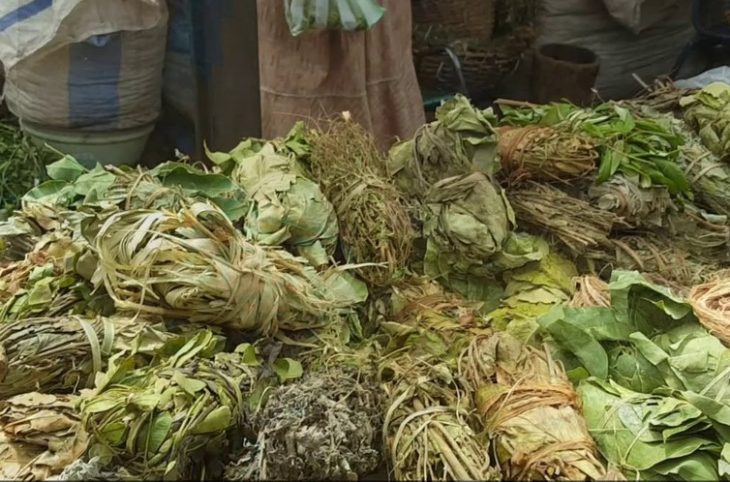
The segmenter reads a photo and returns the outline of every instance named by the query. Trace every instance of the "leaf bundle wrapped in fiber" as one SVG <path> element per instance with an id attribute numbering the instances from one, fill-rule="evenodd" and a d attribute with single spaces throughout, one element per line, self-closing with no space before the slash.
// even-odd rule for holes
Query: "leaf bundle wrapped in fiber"
<path id="1" fill-rule="evenodd" d="M 506 477 L 517 480 L 605 480 L 607 471 L 600 461 L 595 445 L 588 432 L 581 414 L 577 395 L 562 369 L 546 352 L 528 347 L 505 333 L 486 337 L 476 337 L 460 357 L 462 372 L 472 386 L 479 387 L 476 397 L 477 407 L 487 432 L 493 440 L 495 452 Z"/>
<path id="2" fill-rule="evenodd" d="M 730 346 L 730 272 L 725 270 L 714 275 L 711 279 L 702 284 L 693 287 L 689 295 L 689 301 L 692 305 L 695 314 L 703 326 L 725 343 L 725 345 Z"/>
<path id="3" fill-rule="evenodd" d="M 270 394 L 263 409 L 255 414 L 251 422 L 259 435 L 254 454 L 247 453 L 238 462 L 227 466 L 226 479 L 233 480 L 356 480 L 371 473 L 379 465 L 380 455 L 377 446 L 382 406 L 378 387 L 371 381 L 361 378 L 351 370 L 331 369 L 310 373 L 302 379 L 278 388 Z"/>
<path id="4" fill-rule="evenodd" d="M 402 354 L 385 360 L 382 370 L 388 373 L 384 386 L 388 400 L 384 423 L 385 446 L 388 452 L 389 462 L 394 478 L 400 480 L 499 480 L 498 472 L 489 467 L 489 442 L 477 434 L 469 424 L 468 403 L 454 386 L 451 371 L 436 359 L 422 356 L 416 357 Z"/>
<path id="5" fill-rule="evenodd" d="M 313 266 L 317 267 L 328 264 L 330 256 L 334 251 L 338 235 L 337 219 L 333 207 L 320 190 L 319 186 L 304 176 L 301 169 L 293 159 L 277 154 L 273 145 L 267 145 L 260 152 L 240 161 L 234 169 L 232 175 L 233 179 L 244 187 L 250 198 L 254 201 L 254 205 L 246 220 L 246 227 L 250 235 L 257 243 L 265 245 L 286 245 L 295 249 L 297 253 L 308 259 Z"/>
<path id="6" fill-rule="evenodd" d="M 95 248 L 99 261 L 96 283 L 103 283 L 119 308 L 179 319 L 229 326 L 240 330 L 271 333 L 277 330 L 277 323 L 293 313 L 321 315 L 331 304 L 323 298 L 316 273 L 303 259 L 297 258 L 280 249 L 265 249 L 248 242 L 220 210 L 208 204 L 198 203 L 177 213 L 161 211 L 136 210 L 117 213 L 106 219 L 95 238 Z"/>
<path id="7" fill-rule="evenodd" d="M 508 191 L 507 195 L 516 217 L 524 228 L 546 236 L 560 242 L 574 255 L 583 255 L 595 247 L 611 245 L 608 238 L 613 227 L 620 223 L 620 218 L 613 213 L 593 207 L 587 202 L 572 196 L 548 185 L 532 183 L 520 189 Z"/>
<path id="8" fill-rule="evenodd" d="M 0 320 L 4 321 L 29 318 L 62 316 L 69 314 L 75 314 L 91 317 L 98 315 L 110 315 L 113 311 L 113 302 L 104 291 L 94 293 L 93 286 L 81 274 L 90 279 L 97 264 L 83 242 L 73 242 L 69 237 L 47 234 L 41 240 L 36 249 L 27 254 L 24 260 L 11 263 L 0 270 Z"/>
<path id="9" fill-rule="evenodd" d="M 600 269 L 608 268 L 612 269 L 635 270 L 668 282 L 686 286 L 700 283 L 710 274 L 716 270 L 713 265 L 705 262 L 674 243 L 670 237 L 657 235 L 650 233 L 643 233 L 634 235 L 622 236 L 610 239 L 612 246 L 600 252 L 595 252 L 590 255 L 596 262 L 605 264 Z"/>
<path id="10" fill-rule="evenodd" d="M 450 273 L 479 276 L 489 276 L 495 274 L 489 270 L 488 261 L 495 255 L 502 251 L 502 247 L 510 234 L 514 223 L 514 214 L 501 189 L 492 183 L 488 177 L 481 173 L 473 173 L 468 175 L 446 179 L 435 184 L 425 197 L 426 210 L 424 226 L 424 236 L 428 242 L 424 265 L 425 274 L 431 277 L 448 279 Z"/>
<path id="11" fill-rule="evenodd" d="M 715 213 L 730 216 L 730 165 L 721 161 L 697 140 L 689 136 L 688 142 L 682 147 L 682 155 L 680 159 L 696 194 L 697 202 L 703 204 Z"/>
<path id="12" fill-rule="evenodd" d="M 32 476 L 34 480 L 45 480 L 58 475 L 75 460 L 82 456 L 87 446 L 87 437 L 81 428 L 80 417 L 76 406 L 78 397 L 66 395 L 51 395 L 32 392 L 12 397 L 0 403 L 0 423 L 3 433 L 3 441 L 0 445 L 0 458 L 3 466 L 8 465 L 18 473 L 11 476 L 3 467 L 3 476 L 21 479 Z M 15 464 L 4 459 L 6 455 L 5 449 L 18 455 L 32 454 L 32 458 L 24 463 L 16 459 Z"/>
<path id="13" fill-rule="evenodd" d="M 730 261 L 730 227 L 727 216 L 721 215 L 709 214 L 692 205 L 686 204 L 682 212 L 672 214 L 669 218 L 669 231 L 674 244 L 690 253 L 698 259 L 707 263 L 726 263 Z"/>
<path id="14" fill-rule="evenodd" d="M 435 121 L 421 127 L 412 139 L 397 144 L 390 150 L 386 163 L 387 174 L 401 191 L 410 197 L 421 198 L 438 181 L 451 177 L 468 174 L 478 170 L 489 175 L 495 170 L 497 135 L 487 117 L 470 103 L 468 99 L 461 95 L 456 95 L 437 109 Z"/>
<path id="15" fill-rule="evenodd" d="M 714 82 L 694 94 L 683 97 L 680 101 L 684 114 L 684 119 L 697 130 L 698 134 L 705 146 L 716 155 L 722 159 L 726 159 L 730 154 L 730 85 L 720 82 Z"/>
<path id="16" fill-rule="evenodd" d="M 647 188 L 642 187 L 636 182 L 622 175 L 616 175 L 608 181 L 600 184 L 592 185 L 587 193 L 592 204 L 601 209 L 613 212 L 634 228 L 660 228 L 667 225 L 667 215 L 676 210 L 668 190 L 662 186 L 651 186 Z"/>
<path id="17" fill-rule="evenodd" d="M 511 185 L 524 180 L 546 181 L 570 181 L 588 176 L 595 171 L 599 154 L 594 145 L 589 138 L 546 127 L 531 125 L 523 127 L 499 127 L 499 149 L 502 171 Z"/>
<path id="18" fill-rule="evenodd" d="M 133 320 L 120 317 L 90 319 L 71 317 L 27 319 L 0 324 L 0 398 L 37 390 L 47 393 L 66 392 L 89 386 L 93 383 L 94 374 L 104 369 L 107 358 L 113 353 L 121 351 L 147 353 L 166 339 L 166 333 L 157 330 L 151 325 L 140 320 Z M 143 346 L 136 346 L 134 339 L 148 340 Z M 144 338 L 137 338 L 142 333 Z"/>
<path id="19" fill-rule="evenodd" d="M 319 182 L 325 194 L 335 208 L 339 224 L 343 253 L 348 263 L 370 265 L 354 270 L 373 286 L 387 286 L 400 277 L 409 260 L 415 236 L 406 201 L 401 194 L 384 176 L 382 159 L 371 136 L 359 125 L 350 120 L 338 120 L 329 123 L 327 131 L 310 131 L 308 141 L 311 145 L 310 167 L 313 179 Z"/>
<path id="20" fill-rule="evenodd" d="M 121 471 L 129 478 L 149 480 L 194 480 L 214 469 L 206 466 L 206 462 L 215 462 L 226 443 L 227 430 L 243 425 L 247 398 L 258 375 L 261 362 L 251 345 L 241 345 L 232 353 L 220 353 L 223 340 L 208 331 L 201 331 L 193 336 L 172 341 L 161 351 L 167 356 L 161 356 L 156 363 L 136 369 L 130 358 L 116 357 L 110 361 L 107 372 L 97 377 L 95 389 L 82 397 L 81 406 L 84 427 L 90 435 L 90 456 L 101 456 L 105 462 L 122 467 Z M 205 455 L 216 455 L 212 460 Z"/>
<path id="21" fill-rule="evenodd" d="M 402 285 L 393 299 L 393 309 L 396 322 L 385 323 L 384 328 L 391 338 L 386 355 L 380 358 L 380 377 L 387 398 L 383 434 L 390 468 L 396 480 L 498 480 L 499 472 L 490 468 L 488 440 L 476 433 L 470 424 L 473 408 L 464 386 L 459 382 L 456 369 L 458 354 L 468 341 L 468 336 L 472 331 L 477 334 L 492 333 L 488 328 L 480 328 L 476 306 L 445 294 L 437 285 L 430 283 L 419 283 L 412 286 Z"/>

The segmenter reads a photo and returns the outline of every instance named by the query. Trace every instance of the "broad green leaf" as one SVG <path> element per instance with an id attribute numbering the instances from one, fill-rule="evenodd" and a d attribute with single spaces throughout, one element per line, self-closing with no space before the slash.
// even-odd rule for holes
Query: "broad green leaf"
<path id="1" fill-rule="evenodd" d="M 561 319 L 557 319 L 547 322 L 546 318 L 541 318 L 539 322 L 543 328 L 549 333 L 555 342 L 563 348 L 576 356 L 590 374 L 599 378 L 604 379 L 608 378 L 608 357 L 606 352 L 602 346 L 596 340 L 583 330 Z"/>
<path id="2" fill-rule="evenodd" d="M 92 170 L 79 176 L 73 184 L 75 194 L 82 197 L 95 196 L 100 199 L 115 182 L 116 178 L 113 174 L 105 170 L 100 165 Z"/>
<path id="3" fill-rule="evenodd" d="M 56 181 L 73 182 L 77 180 L 80 176 L 88 171 L 85 167 L 80 164 L 76 159 L 69 155 L 67 155 L 55 162 L 50 164 L 46 167 L 49 178 Z"/>
<path id="4" fill-rule="evenodd" d="M 179 372 L 177 371 L 173 373 L 172 380 L 180 386 L 186 392 L 192 396 L 195 396 L 197 392 L 203 390 L 206 386 L 205 382 L 184 376 Z"/>
<path id="5" fill-rule="evenodd" d="M 153 454 L 157 453 L 170 432 L 172 425 L 172 417 L 167 411 L 156 414 L 141 433 L 141 438 L 142 442 L 138 445 L 145 447 L 148 454 Z"/>
<path id="6" fill-rule="evenodd" d="M 24 199 L 34 200 L 49 204 L 54 204 L 65 205 L 71 202 L 74 191 L 73 186 L 64 181 L 54 180 L 49 180 L 32 189 L 25 194 Z"/>
<path id="7" fill-rule="evenodd" d="M 283 359 L 278 359 L 273 362 L 272 367 L 282 383 L 289 380 L 296 379 L 302 376 L 303 370 L 301 363 L 290 358 L 281 358 Z"/>
<path id="8" fill-rule="evenodd" d="M 221 174 L 213 174 L 200 172 L 189 166 L 184 166 L 180 165 L 172 170 L 163 177 L 163 185 L 170 187 L 179 187 L 191 193 L 197 194 L 201 194 L 208 198 L 213 198 L 228 193 L 236 191 L 240 189 L 230 178 Z"/>
<path id="9" fill-rule="evenodd" d="M 204 147 L 206 155 L 213 163 L 219 166 L 225 165 L 227 163 L 233 160 L 231 155 L 227 153 L 218 152 L 214 152 L 210 151 L 208 147 L 206 142 L 204 142 Z"/>
<path id="10" fill-rule="evenodd" d="M 231 426 L 232 418 L 231 408 L 227 406 L 220 406 L 212 411 L 199 423 L 194 427 L 192 433 L 197 434 L 213 433 L 227 430 Z"/>

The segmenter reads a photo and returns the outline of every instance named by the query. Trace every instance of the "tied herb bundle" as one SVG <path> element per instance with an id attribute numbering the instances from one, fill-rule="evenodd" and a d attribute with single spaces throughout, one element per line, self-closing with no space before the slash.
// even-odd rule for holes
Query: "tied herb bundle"
<path id="1" fill-rule="evenodd" d="M 208 331 L 200 331 L 193 336 L 173 340 L 162 348 L 155 364 L 137 368 L 129 358 L 117 357 L 112 359 L 106 372 L 98 376 L 94 390 L 83 395 L 81 405 L 84 426 L 90 437 L 90 456 L 100 456 L 104 462 L 119 465 L 123 474 L 129 478 L 156 480 L 196 479 L 216 468 L 211 465 L 226 445 L 227 430 L 242 427 L 245 420 L 245 410 L 252 387 L 258 376 L 261 363 L 252 345 L 239 345 L 233 353 L 220 353 L 224 340 Z"/>
<path id="2" fill-rule="evenodd" d="M 585 136 L 577 135 L 549 127 L 530 126 L 520 127 L 508 127 L 499 127 L 499 151 L 503 175 L 510 184 L 516 184 L 524 180 L 547 181 L 570 181 L 589 176 L 595 171 L 599 154 L 591 140 Z"/>
<path id="3" fill-rule="evenodd" d="M 679 102 L 684 114 L 684 118 L 697 132 L 704 145 L 713 153 L 721 159 L 725 160 L 730 154 L 730 85 L 720 82 L 714 82 L 695 93 L 681 98 Z"/>
<path id="4" fill-rule="evenodd" d="M 89 386 L 93 381 L 94 374 L 104 369 L 105 363 L 112 353 L 124 352 L 150 356 L 155 347 L 161 345 L 170 335 L 146 322 L 121 317 L 99 318 L 91 320 L 70 316 L 68 317 L 29 319 L 3 323 L 0 327 L 0 398 L 37 390 L 47 393 L 66 392 Z"/>
<path id="5" fill-rule="evenodd" d="M 87 437 L 81 428 L 80 417 L 77 408 L 78 397 L 69 395 L 53 395 L 32 392 L 5 399 L 0 405 L 0 420 L 3 436 L 0 446 L 1 474 L 15 480 L 46 480 L 57 477 L 69 465 L 81 456 L 87 448 Z"/>
<path id="6" fill-rule="evenodd" d="M 273 145 L 265 145 L 260 152 L 240 161 L 234 169 L 232 176 L 246 191 L 253 202 L 252 210 L 247 217 L 245 225 L 249 236 L 258 243 L 264 245 L 285 245 L 294 249 L 296 253 L 306 258 L 315 267 L 326 265 L 336 246 L 338 234 L 337 220 L 334 209 L 321 191 L 318 185 L 304 176 L 302 170 L 293 159 L 277 154 Z"/>
<path id="7" fill-rule="evenodd" d="M 480 326 L 476 305 L 470 304 L 445 294 L 438 286 L 428 283 L 416 283 L 412 285 L 402 285 L 394 294 L 392 301 L 394 322 L 386 323 L 383 327 L 390 341 L 380 361 L 380 376 L 386 396 L 386 406 L 383 433 L 389 464 L 397 480 L 499 480 L 499 472 L 490 466 L 489 440 L 475 431 L 471 424 L 472 405 L 467 389 L 459 380 L 457 368 L 459 353 L 473 334 L 489 334 L 491 330 Z"/>
<path id="8" fill-rule="evenodd" d="M 591 260 L 597 264 L 596 271 L 609 273 L 612 269 L 629 270 L 636 270 L 669 282 L 687 286 L 701 282 L 715 269 L 712 264 L 708 264 L 674 243 L 671 237 L 658 235 L 648 232 L 616 237 L 611 239 L 611 245 L 601 251 L 594 251 L 590 254 Z"/>
<path id="9" fill-rule="evenodd" d="M 551 241 L 558 241 L 574 255 L 584 255 L 596 247 L 611 245 L 608 238 L 614 226 L 620 224 L 620 218 L 614 213 L 593 207 L 590 203 L 570 195 L 549 185 L 530 183 L 520 189 L 508 191 L 507 196 L 522 227 L 541 235 L 545 235 Z"/>
<path id="10" fill-rule="evenodd" d="M 103 222 L 94 240 L 99 265 L 95 277 L 97 285 L 103 284 L 119 309 L 127 309 L 172 318 L 229 326 L 241 330 L 273 334 L 279 323 L 296 314 L 310 314 L 319 316 L 333 305 L 325 299 L 320 278 L 307 262 L 280 249 L 266 249 L 248 242 L 220 210 L 208 204 L 197 203 L 177 213 L 162 211 L 140 210 L 125 211 L 111 216 Z"/>
<path id="11" fill-rule="evenodd" d="M 506 477 L 518 480 L 606 480 L 606 470 L 599 459 L 597 449 L 586 428 L 576 394 L 561 367 L 546 352 L 529 347 L 506 334 L 497 334 L 490 337 L 476 337 L 459 358 L 464 377 L 474 386 L 479 387 L 476 396 L 476 403 L 484 428 L 493 440 L 495 452 Z"/>
<path id="12" fill-rule="evenodd" d="M 634 228 L 660 228 L 666 226 L 668 214 L 677 210 L 667 189 L 662 186 L 651 186 L 643 189 L 637 182 L 622 175 L 617 175 L 604 183 L 593 185 L 589 188 L 588 197 L 593 205 L 601 209 L 613 212 Z"/>
<path id="13" fill-rule="evenodd" d="M 366 265 L 354 270 L 369 284 L 376 287 L 388 286 L 401 277 L 409 261 L 415 235 L 406 201 L 400 192 L 385 177 L 383 170 L 383 161 L 371 135 L 345 116 L 345 118 L 331 122 L 326 131 L 310 131 L 304 140 L 312 147 L 308 162 L 312 180 L 317 180 L 335 209 L 339 223 L 343 254 L 347 263 Z"/>
<path id="14" fill-rule="evenodd" d="M 397 144 L 391 148 L 386 163 L 387 174 L 401 191 L 410 197 L 420 199 L 436 183 L 444 179 L 479 171 L 491 175 L 495 169 L 497 135 L 490 121 L 484 113 L 476 108 L 463 95 L 457 95 L 438 108 L 436 112 L 436 120 L 421 127 L 412 139 Z"/>
<path id="15" fill-rule="evenodd" d="M 617 173 L 621 173 L 630 178 L 637 178 L 640 187 L 656 185 L 665 186 L 672 195 L 689 195 L 691 190 L 686 177 L 677 164 L 681 146 L 685 141 L 670 126 L 658 119 L 641 116 L 618 104 L 609 102 L 590 109 L 585 109 L 566 103 L 555 103 L 547 105 L 523 105 L 516 107 L 500 103 L 504 116 L 500 123 L 511 126 L 542 125 L 566 132 L 588 136 L 598 148 L 600 155 L 600 166 L 595 180 L 599 183 L 607 181 Z"/>

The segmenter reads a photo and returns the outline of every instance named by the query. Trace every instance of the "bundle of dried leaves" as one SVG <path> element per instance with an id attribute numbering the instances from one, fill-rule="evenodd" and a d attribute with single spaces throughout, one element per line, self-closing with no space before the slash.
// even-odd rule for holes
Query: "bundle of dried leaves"
<path id="1" fill-rule="evenodd" d="M 545 236 L 554 241 L 558 241 L 574 255 L 581 255 L 597 247 L 610 245 L 608 238 L 612 229 L 621 222 L 620 218 L 614 213 L 593 207 L 587 202 L 572 196 L 554 187 L 543 184 L 531 183 L 521 189 L 509 191 L 507 196 L 521 227 Z"/>
<path id="2" fill-rule="evenodd" d="M 408 264 L 415 236 L 406 200 L 398 190 L 385 178 L 384 164 L 371 135 L 352 120 L 343 119 L 328 123 L 326 130 L 309 132 L 307 141 L 311 146 L 309 165 L 313 179 L 317 180 L 336 211 L 345 258 L 348 263 L 369 265 L 356 270 L 372 286 L 387 286 L 402 275 Z"/>

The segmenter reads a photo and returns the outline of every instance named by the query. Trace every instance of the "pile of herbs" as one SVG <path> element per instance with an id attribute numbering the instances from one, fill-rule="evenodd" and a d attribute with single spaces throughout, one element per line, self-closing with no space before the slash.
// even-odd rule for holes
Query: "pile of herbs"
<path id="1" fill-rule="evenodd" d="M 46 166 L 47 180 L 21 194 L 14 215 L 0 225 L 0 464 L 1 477 L 74 480 L 359 479 L 374 471 L 394 479 L 447 480 L 618 480 L 639 478 L 691 480 L 728 479 L 730 352 L 724 319 L 730 260 L 730 206 L 724 164 L 677 120 L 631 104 L 606 103 L 593 108 L 503 103 L 501 120 L 459 95 L 439 108 L 437 118 L 383 156 L 370 135 L 346 115 L 316 127 L 297 124 L 285 139 L 245 139 L 228 152 L 207 152 L 212 168 L 181 158 L 153 168 L 85 167 L 68 155 Z"/>
<path id="2" fill-rule="evenodd" d="M 46 178 L 45 165 L 56 156 L 47 149 L 36 145 L 14 124 L 3 120 L 0 124 L 0 208 L 2 208 L 2 217 L 6 218 L 13 209 L 17 208 L 21 198 L 30 190 Z"/>

